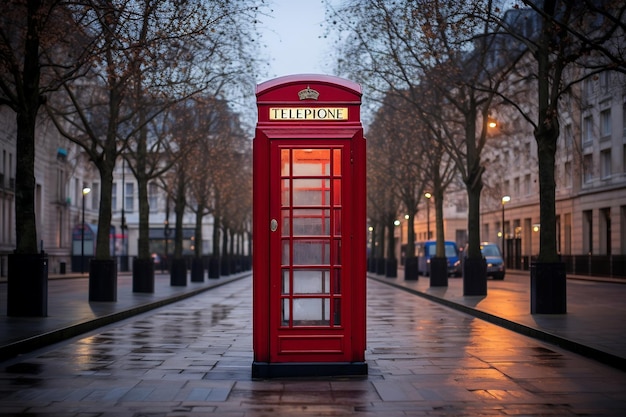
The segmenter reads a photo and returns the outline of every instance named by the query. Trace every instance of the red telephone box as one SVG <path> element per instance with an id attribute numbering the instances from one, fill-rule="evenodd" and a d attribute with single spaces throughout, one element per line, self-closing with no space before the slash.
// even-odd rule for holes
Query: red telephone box
<path id="1" fill-rule="evenodd" d="M 360 115 L 361 89 L 358 84 L 338 77 L 322 75 L 293 75 L 268 81 L 257 86 L 258 119 L 253 149 L 253 336 L 254 360 L 251 375 L 256 378 L 288 376 L 343 375 L 366 375 L 365 349 L 366 337 L 366 179 L 365 172 L 366 152 Z"/>

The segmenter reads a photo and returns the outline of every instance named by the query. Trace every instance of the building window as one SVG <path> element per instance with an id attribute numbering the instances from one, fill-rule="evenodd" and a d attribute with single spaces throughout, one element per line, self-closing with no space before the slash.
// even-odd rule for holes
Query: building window
<path id="1" fill-rule="evenodd" d="M 591 153 L 586 155 L 584 155 L 583 160 L 583 182 L 585 183 L 589 183 L 592 181 L 593 177 L 593 162 Z"/>
<path id="2" fill-rule="evenodd" d="M 610 177 L 612 172 L 611 163 L 611 151 L 610 149 L 606 149 L 602 151 L 601 151 L 600 155 L 601 173 L 601 178 L 605 179 Z"/>
<path id="3" fill-rule="evenodd" d="M 564 128 L 564 143 L 566 148 L 570 149 L 573 145 L 573 132 L 571 124 L 567 124 Z"/>
<path id="4" fill-rule="evenodd" d="M 519 196 L 520 194 L 520 181 L 518 177 L 516 177 L 515 179 L 514 177 L 513 188 L 513 195 L 515 196 Z"/>
<path id="5" fill-rule="evenodd" d="M 600 89 L 601 93 L 608 93 L 610 85 L 610 75 L 608 71 L 604 71 L 606 72 L 601 72 L 599 75 Z"/>
<path id="6" fill-rule="evenodd" d="M 91 189 L 90 193 L 89 193 L 91 197 L 91 209 L 94 210 L 98 209 L 99 205 L 99 199 L 100 195 L 99 188 L 99 183 L 93 183 Z"/>
<path id="7" fill-rule="evenodd" d="M 587 254 L 593 254 L 593 218 L 591 210 L 583 211 L 583 252 Z"/>
<path id="8" fill-rule="evenodd" d="M 626 137 L 626 96 L 624 96 L 623 101 L 623 110 L 622 108 L 623 115 L 622 113 L 623 136 Z"/>
<path id="9" fill-rule="evenodd" d="M 527 196 L 531 194 L 531 179 L 530 174 L 526 174 L 524 178 L 524 194 Z"/>
<path id="10" fill-rule="evenodd" d="M 128 212 L 133 212 L 134 210 L 134 183 L 130 182 L 125 184 L 125 211 Z"/>
<path id="11" fill-rule="evenodd" d="M 593 120 L 592 116 L 586 116 L 583 121 L 583 133 L 582 131 L 583 146 L 588 146 L 592 144 L 593 140 Z"/>
<path id="12" fill-rule="evenodd" d="M 600 246 L 599 250 L 601 254 L 605 254 L 608 255 L 612 254 L 611 236 L 612 234 L 611 219 L 611 215 L 610 208 L 604 208 L 600 210 L 599 224 L 600 240 Z"/>
<path id="13" fill-rule="evenodd" d="M 57 174 L 57 201 L 63 203 L 66 201 L 65 177 L 65 173 L 63 169 L 58 169 Z"/>
<path id="14" fill-rule="evenodd" d="M 150 212 L 156 212 L 158 209 L 158 187 L 156 183 L 150 183 L 148 186 L 148 190 L 149 208 Z"/>
<path id="15" fill-rule="evenodd" d="M 600 112 L 600 134 L 601 138 L 607 138 L 611 136 L 611 111 L 610 109 L 606 109 Z"/>
<path id="16" fill-rule="evenodd" d="M 564 166 L 564 184 L 566 188 L 571 188 L 572 186 L 572 166 L 571 162 L 566 162 Z"/>
<path id="17" fill-rule="evenodd" d="M 591 78 L 587 78 L 584 82 L 584 96 L 583 98 L 588 102 L 589 100 L 592 96 L 594 92 L 593 84 L 593 80 Z"/>
<path id="18" fill-rule="evenodd" d="M 531 154 L 531 144 L 529 143 L 525 143 L 525 150 L 524 154 L 525 162 L 529 163 L 532 161 Z"/>
<path id="19" fill-rule="evenodd" d="M 74 178 L 74 196 L 75 206 L 77 206 L 77 207 L 81 204 L 82 194 L 82 188 L 80 185 L 80 181 L 78 178 Z"/>
<path id="20" fill-rule="evenodd" d="M 112 212 L 116 212 L 117 210 L 117 183 L 115 182 L 113 182 L 112 187 L 112 193 L 111 208 Z"/>

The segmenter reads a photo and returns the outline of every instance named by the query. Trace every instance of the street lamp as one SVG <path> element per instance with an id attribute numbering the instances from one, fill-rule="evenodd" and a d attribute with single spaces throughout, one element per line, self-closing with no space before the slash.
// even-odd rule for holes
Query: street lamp
<path id="1" fill-rule="evenodd" d="M 429 215 L 430 208 L 429 210 L 430 204 L 430 199 L 432 198 L 432 194 L 430 192 L 426 192 L 424 195 L 424 197 L 428 199 L 427 204 L 427 240 L 430 240 L 431 236 L 430 227 L 430 213 Z"/>
<path id="2" fill-rule="evenodd" d="M 502 253 L 503 263 L 505 260 L 505 225 L 504 227 L 505 221 L 505 204 L 508 203 L 511 199 L 511 197 L 507 195 L 506 195 L 501 198 L 502 211 Z"/>
<path id="3" fill-rule="evenodd" d="M 81 239 L 81 274 L 85 273 L 84 272 L 84 244 L 85 222 L 85 196 L 92 190 L 88 187 L 84 186 L 82 190 L 82 216 Z"/>

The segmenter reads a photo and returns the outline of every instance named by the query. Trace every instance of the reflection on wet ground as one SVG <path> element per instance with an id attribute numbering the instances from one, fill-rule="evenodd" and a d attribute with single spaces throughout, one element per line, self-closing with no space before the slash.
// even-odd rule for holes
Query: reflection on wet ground
<path id="1" fill-rule="evenodd" d="M 5 362 L 0 369 L 0 415 L 123 416 L 273 416 L 439 416 L 584 415 L 621 417 L 626 410 L 626 375 L 622 372 L 488 323 L 379 283 L 369 282 L 366 356 L 369 366 L 369 376 L 359 378 L 326 378 L 251 380 L 252 351 L 251 280 L 242 280 L 195 297 L 107 327 L 87 336 Z"/>

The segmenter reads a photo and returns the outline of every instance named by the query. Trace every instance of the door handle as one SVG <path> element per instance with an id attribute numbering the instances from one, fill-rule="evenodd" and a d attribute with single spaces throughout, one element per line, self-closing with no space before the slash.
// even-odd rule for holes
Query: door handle
<path id="1" fill-rule="evenodd" d="M 276 219 L 272 219 L 270 223 L 270 229 L 273 233 L 274 232 L 276 231 L 278 227 L 278 223 Z"/>

